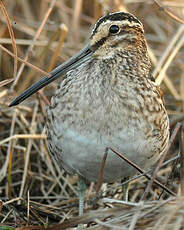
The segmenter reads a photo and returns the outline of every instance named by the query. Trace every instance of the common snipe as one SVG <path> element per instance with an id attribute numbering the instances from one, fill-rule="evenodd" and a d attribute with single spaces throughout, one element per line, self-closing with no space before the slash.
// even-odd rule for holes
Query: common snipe
<path id="1" fill-rule="evenodd" d="M 46 125 L 49 149 L 60 165 L 69 173 L 77 173 L 81 177 L 91 181 L 97 180 L 103 156 L 106 148 L 111 147 L 120 152 L 142 168 L 147 169 L 155 163 L 163 152 L 168 142 L 169 136 L 169 126 L 167 113 L 163 103 L 162 94 L 159 88 L 155 83 L 152 77 L 150 67 L 150 60 L 148 56 L 147 47 L 142 24 L 136 17 L 129 13 L 119 12 L 108 14 L 100 18 L 94 26 L 88 44 L 75 56 L 65 63 L 59 66 L 50 73 L 52 77 L 45 77 L 24 92 L 9 105 L 11 106 L 19 103 L 41 88 L 57 78 L 62 74 L 67 73 L 65 80 L 62 81 L 54 96 L 52 97 L 50 106 L 47 110 L 47 121 Z M 109 151 L 103 174 L 103 182 L 111 182 L 135 174 L 136 170 L 113 153 Z"/>

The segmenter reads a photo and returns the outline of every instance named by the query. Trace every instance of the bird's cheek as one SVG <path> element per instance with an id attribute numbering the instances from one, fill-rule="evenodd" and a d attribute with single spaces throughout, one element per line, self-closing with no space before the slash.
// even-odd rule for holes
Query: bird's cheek
<path id="1" fill-rule="evenodd" d="M 97 58 L 98 59 L 108 59 L 113 57 L 114 52 L 110 52 L 112 51 L 109 49 L 104 48 L 106 47 L 102 48 L 101 46 L 101 48 L 95 51 L 93 55 L 93 57 Z"/>

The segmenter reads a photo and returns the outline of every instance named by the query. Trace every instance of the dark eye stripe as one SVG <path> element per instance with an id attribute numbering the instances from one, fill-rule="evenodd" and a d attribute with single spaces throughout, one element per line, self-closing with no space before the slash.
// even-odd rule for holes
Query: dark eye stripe
<path id="1" fill-rule="evenodd" d="M 126 27 L 122 27 L 120 32 L 119 32 L 117 36 L 120 36 L 124 34 L 130 34 L 132 33 L 132 29 L 131 31 L 132 27 L 133 29 L 138 31 L 139 32 L 143 33 L 143 32 L 139 27 L 135 26 L 134 27 L 124 26 Z M 102 38 L 94 44 L 93 44 L 91 48 L 94 50 L 96 50 L 105 43 L 107 39 L 111 36 L 112 36 L 111 32 L 108 36 Z M 125 37 L 123 40 L 125 41 Z M 129 41 L 128 39 L 127 42 Z M 119 40 L 118 43 L 119 45 Z"/>
<path id="2" fill-rule="evenodd" d="M 102 38 L 94 44 L 93 44 L 91 48 L 93 49 L 91 50 L 96 50 L 105 43 L 108 38 L 108 37 L 109 36 L 105 37 Z"/>

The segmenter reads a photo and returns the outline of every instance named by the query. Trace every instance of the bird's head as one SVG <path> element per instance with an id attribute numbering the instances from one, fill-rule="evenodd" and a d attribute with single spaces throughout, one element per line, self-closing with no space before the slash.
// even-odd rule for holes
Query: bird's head
<path id="1" fill-rule="evenodd" d="M 94 26 L 90 38 L 89 44 L 93 52 L 93 56 L 100 58 L 111 58 L 116 52 L 120 52 L 129 49 L 136 48 L 136 46 L 141 46 L 146 47 L 146 42 L 145 42 L 143 26 L 142 24 L 136 17 L 129 13 L 121 12 L 114 12 L 116 13 L 111 13 L 104 16 L 99 19 Z"/>

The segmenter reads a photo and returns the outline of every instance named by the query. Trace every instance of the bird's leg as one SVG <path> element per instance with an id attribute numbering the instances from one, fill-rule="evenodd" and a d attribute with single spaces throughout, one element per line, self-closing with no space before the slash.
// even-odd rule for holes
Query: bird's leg
<path id="1" fill-rule="evenodd" d="M 84 180 L 81 176 L 78 176 L 78 190 L 79 206 L 79 216 L 82 216 L 83 215 L 84 199 L 86 188 L 86 184 Z M 77 230 L 82 230 L 83 228 L 82 224 L 79 224 L 77 228 Z"/>
<path id="2" fill-rule="evenodd" d="M 123 196 L 123 200 L 127 202 L 128 200 L 128 194 L 130 186 L 130 185 L 129 181 L 128 183 L 123 183 L 126 182 L 127 179 L 128 181 L 129 177 L 127 178 L 126 176 L 126 178 L 122 180 L 123 185 L 122 186 Z"/>
<path id="3" fill-rule="evenodd" d="M 123 192 L 123 200 L 127 202 L 128 202 L 128 196 L 130 185 L 131 184 L 127 183 L 126 184 L 122 186 Z"/>

